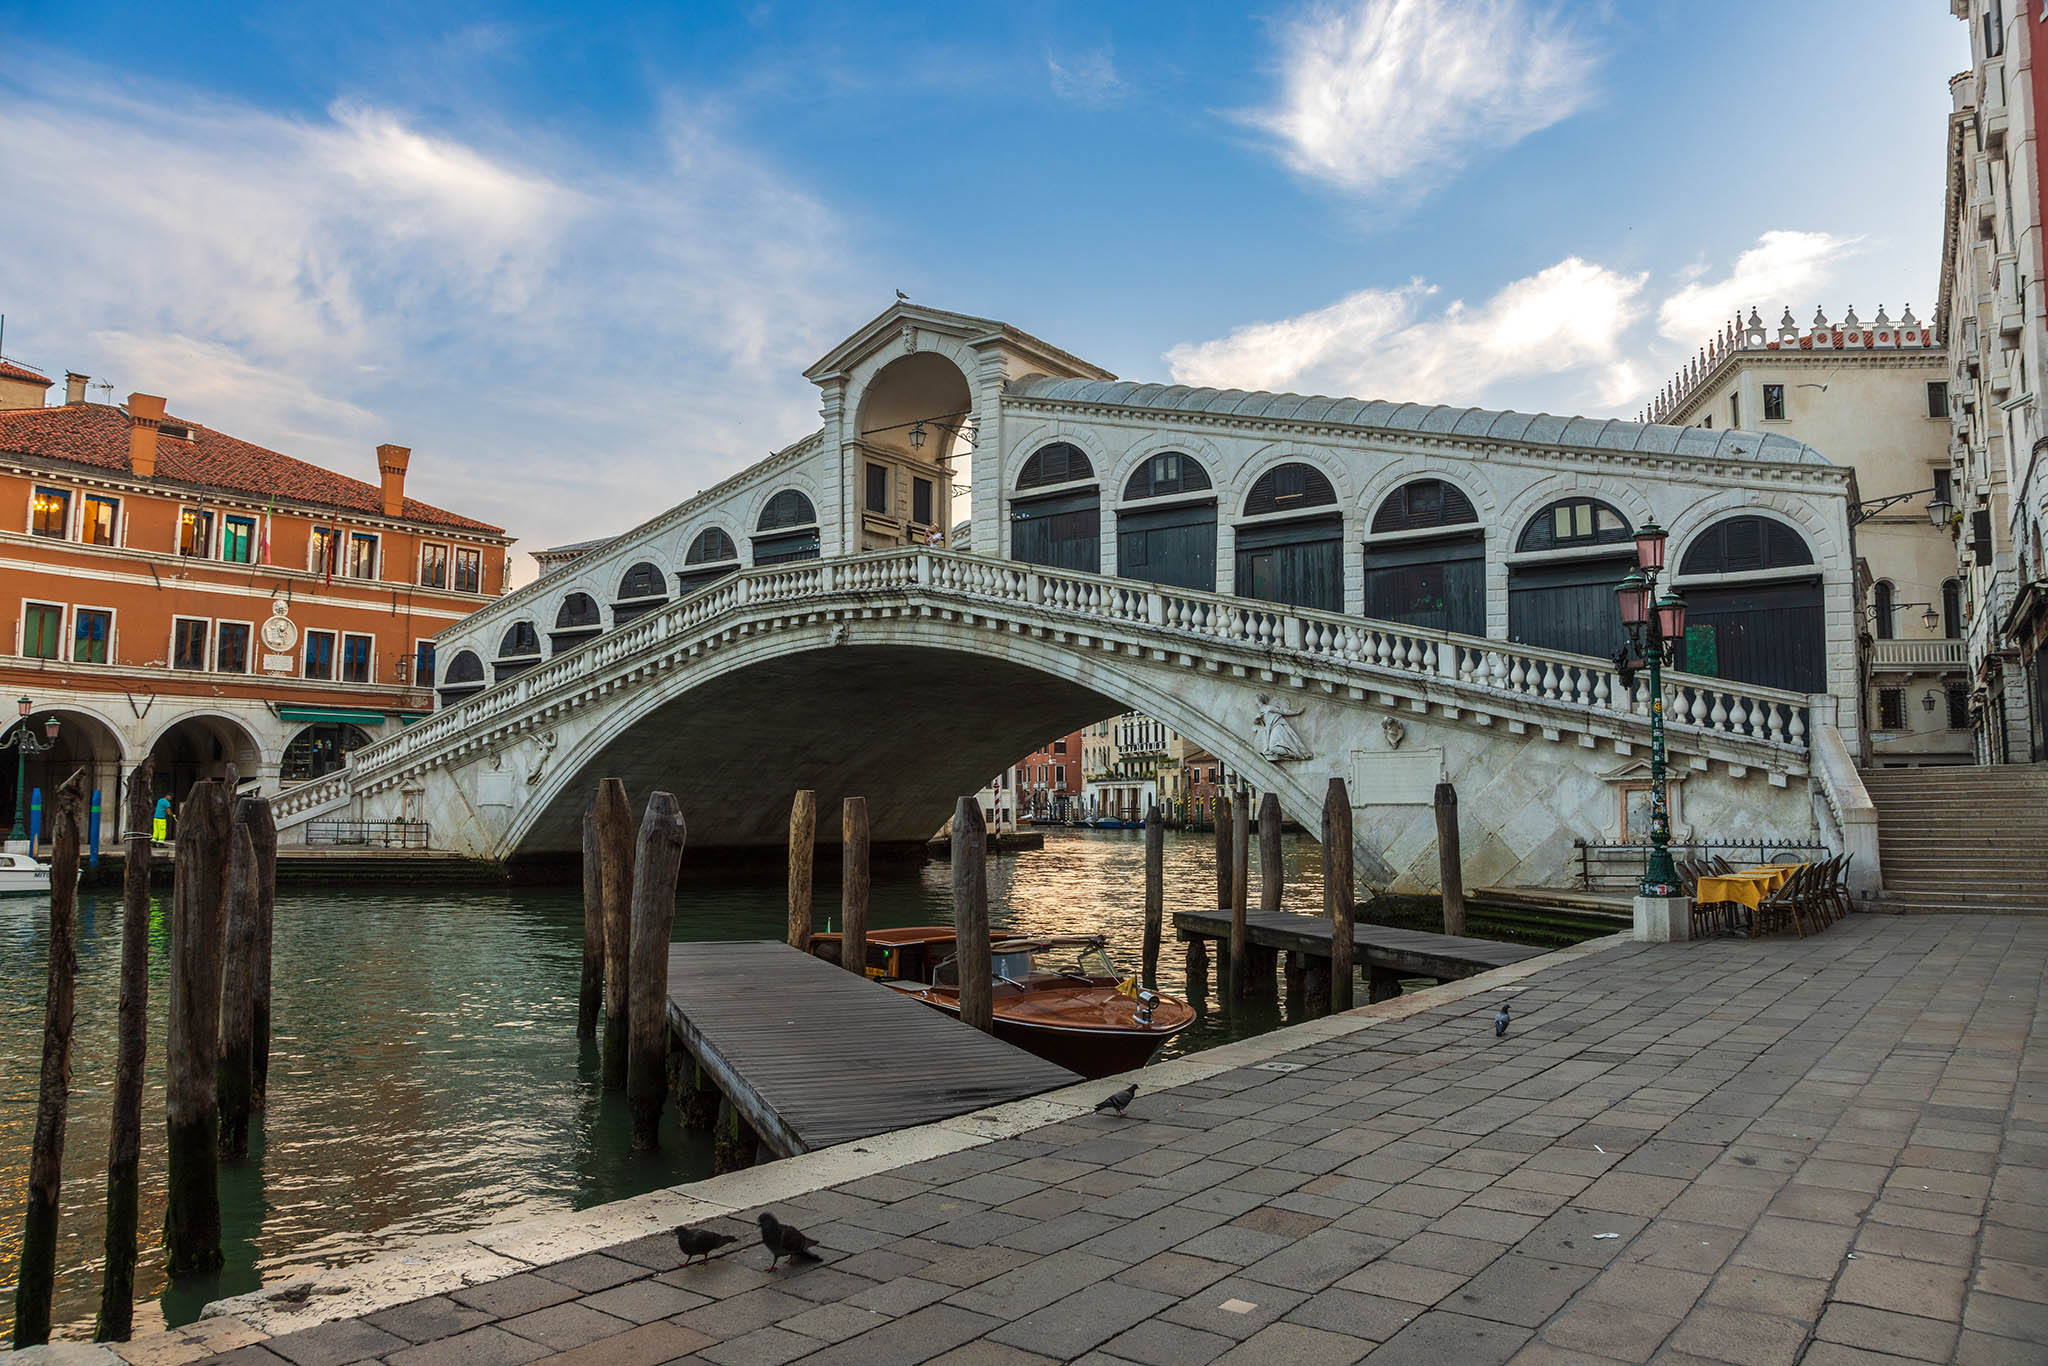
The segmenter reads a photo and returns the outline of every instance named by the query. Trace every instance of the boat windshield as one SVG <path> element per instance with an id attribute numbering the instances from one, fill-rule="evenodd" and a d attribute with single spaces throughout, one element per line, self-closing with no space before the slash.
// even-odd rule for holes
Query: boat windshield
<path id="1" fill-rule="evenodd" d="M 991 965 L 993 978 L 1021 985 L 1034 976 L 1117 978 L 1122 975 L 1099 941 L 1085 941 L 1062 943 L 1033 940 L 1028 947 L 1005 952 L 1000 942 L 992 946 Z M 956 989 L 959 981 L 957 958 L 948 957 L 934 968 L 933 985 Z"/>

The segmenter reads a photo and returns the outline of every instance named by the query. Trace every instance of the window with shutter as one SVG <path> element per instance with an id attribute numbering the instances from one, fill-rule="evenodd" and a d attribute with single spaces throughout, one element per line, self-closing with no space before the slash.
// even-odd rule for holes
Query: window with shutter
<path id="1" fill-rule="evenodd" d="M 1331 505 L 1337 501 L 1335 490 L 1328 477 L 1319 470 L 1305 463 L 1292 462 L 1276 466 L 1263 474 L 1254 483 L 1244 505 L 1244 516 L 1255 516 Z"/>

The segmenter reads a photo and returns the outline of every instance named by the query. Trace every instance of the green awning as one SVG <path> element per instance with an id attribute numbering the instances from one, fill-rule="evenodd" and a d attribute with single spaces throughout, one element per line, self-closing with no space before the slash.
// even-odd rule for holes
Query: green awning
<path id="1" fill-rule="evenodd" d="M 388 718 L 384 712 L 334 708 L 285 706 L 278 709 L 281 720 L 304 723 L 350 723 L 362 725 L 382 725 Z"/>
<path id="2" fill-rule="evenodd" d="M 432 713 L 402 712 L 398 714 L 398 718 L 403 726 L 409 726 L 428 718 Z"/>

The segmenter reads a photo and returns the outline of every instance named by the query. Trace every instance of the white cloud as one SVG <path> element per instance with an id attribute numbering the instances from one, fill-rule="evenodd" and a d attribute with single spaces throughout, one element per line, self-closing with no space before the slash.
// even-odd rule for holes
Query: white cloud
<path id="1" fill-rule="evenodd" d="M 1241 119 L 1273 135 L 1287 164 L 1300 173 L 1361 194 L 1411 179 L 1429 180 L 1457 168 L 1473 149 L 1503 147 L 1572 115 L 1592 98 L 1597 57 L 1554 13 L 1520 0 L 1353 0 L 1349 4 L 1317 3 L 1281 27 L 1281 90 L 1273 107 L 1241 113 Z"/>
<path id="2" fill-rule="evenodd" d="M 1433 312 L 1425 309 L 1437 290 L 1418 280 L 1398 289 L 1362 289 L 1324 308 L 1283 320 L 1243 327 L 1220 339 L 1175 347 L 1165 355 L 1175 381 L 1192 385 L 1290 390 L 1418 402 L 1479 403 L 1489 388 L 1513 380 L 1552 375 L 1573 382 L 1604 406 L 1623 402 L 1642 385 L 1623 354 L 1621 335 L 1639 316 L 1638 298 L 1646 276 L 1625 275 L 1572 256 L 1532 276 L 1511 282 L 1475 308 L 1458 301 Z"/>
<path id="3" fill-rule="evenodd" d="M 321 117 L 296 119 L 169 90 L 127 98 L 106 95 L 124 83 L 88 72 L 0 89 L 0 181 L 10 188 L 9 251 L 0 254 L 0 296 L 9 299 L 10 349 L 132 389 L 165 394 L 182 416 L 375 482 L 372 446 L 387 439 L 415 447 L 410 493 L 507 527 L 527 549 L 621 529 L 814 428 L 816 399 L 799 370 L 827 346 L 832 325 L 865 312 L 851 297 L 835 218 L 684 100 L 664 105 L 652 154 L 625 164 L 512 129 L 498 142 L 425 128 L 400 109 L 338 103 Z"/>
<path id="4" fill-rule="evenodd" d="M 1775 328 L 1785 306 L 1793 307 L 1803 326 L 1807 315 L 1797 310 L 1813 302 L 1815 289 L 1831 280 L 1840 262 L 1857 250 L 1863 239 L 1816 232 L 1778 230 L 1762 233 L 1755 246 L 1741 253 L 1727 277 L 1711 281 L 1695 279 L 1664 300 L 1658 310 L 1658 330 L 1663 337 L 1692 347 L 1703 343 L 1741 310 L 1758 308 L 1765 324 Z"/>
<path id="5" fill-rule="evenodd" d="M 1106 47 L 1073 55 L 1063 59 L 1047 55 L 1048 75 L 1053 93 L 1062 100 L 1092 107 L 1100 107 L 1117 103 L 1128 91 L 1116 68 L 1112 50 Z"/>

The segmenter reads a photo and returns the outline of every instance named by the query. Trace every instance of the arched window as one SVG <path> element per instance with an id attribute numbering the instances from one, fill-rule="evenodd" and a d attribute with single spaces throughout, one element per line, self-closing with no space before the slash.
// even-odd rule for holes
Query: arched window
<path id="1" fill-rule="evenodd" d="M 1457 487 L 1439 479 L 1417 479 L 1395 489 L 1376 508 L 1370 528 L 1373 538 L 1389 537 L 1394 533 L 1415 533 L 1378 543 L 1368 539 L 1364 554 L 1365 616 L 1381 620 L 1477 636 L 1485 633 L 1484 535 L 1470 499 Z"/>
<path id="2" fill-rule="evenodd" d="M 581 592 L 572 592 L 565 597 L 557 613 L 554 628 L 548 633 L 553 653 L 558 655 L 581 644 L 602 631 L 601 608 L 591 595 Z"/>
<path id="3" fill-rule="evenodd" d="M 1941 593 L 1943 629 L 1945 639 L 1960 639 L 1963 633 L 1962 618 L 1961 587 L 1959 579 L 1950 578 L 1943 583 Z"/>
<path id="4" fill-rule="evenodd" d="M 1632 529 L 1627 518 L 1605 502 L 1587 498 L 1574 498 L 1553 502 L 1535 514 L 1523 528 L 1516 546 L 1517 552 L 1532 552 L 1627 543 L 1632 541 Z"/>
<path id="5" fill-rule="evenodd" d="M 1614 589 L 1635 562 L 1631 527 L 1627 517 L 1604 501 L 1578 496 L 1550 502 L 1528 519 L 1517 536 L 1516 555 L 1549 551 L 1539 560 L 1510 564 L 1508 575 L 1509 638 L 1518 643 L 1607 658 L 1625 644 Z"/>
<path id="6" fill-rule="evenodd" d="M 775 494 L 763 508 L 752 543 L 754 566 L 761 566 L 819 558 L 821 541 L 814 505 L 804 494 L 794 489 L 784 489 Z"/>
<path id="7" fill-rule="evenodd" d="M 1701 533 L 1681 555 L 1678 587 L 1687 602 L 1687 624 L 1680 667 L 1694 673 L 1808 693 L 1827 690 L 1827 644 L 1819 572 L 1795 572 L 1815 564 L 1812 552 L 1798 531 L 1773 519 L 1748 514 L 1724 518 Z"/>
<path id="8" fill-rule="evenodd" d="M 1011 554 L 1018 561 L 1083 572 L 1099 572 L 1101 565 L 1101 494 L 1093 484 L 1011 501 Z M 1025 461 L 1017 480 L 1017 490 L 1069 485 L 1095 477 L 1087 456 L 1070 443 L 1058 442 L 1042 447 Z"/>
<path id="9" fill-rule="evenodd" d="M 659 608 L 666 603 L 666 577 L 656 565 L 644 561 L 633 564 L 621 579 L 617 600 L 612 607 L 614 627 L 623 625 L 641 615 Z"/>
<path id="10" fill-rule="evenodd" d="M 1376 535 L 1474 523 L 1477 519 L 1475 508 L 1462 490 L 1442 480 L 1420 478 L 1393 491 L 1380 505 L 1373 517 L 1371 532 Z"/>
<path id="11" fill-rule="evenodd" d="M 737 548 L 731 536 L 716 526 L 704 529 L 693 539 L 684 557 L 684 569 L 677 574 L 679 592 L 686 595 L 705 587 L 739 568 Z"/>
<path id="12" fill-rule="evenodd" d="M 1305 463 L 1291 462 L 1272 467 L 1255 481 L 1244 505 L 1244 516 L 1254 516 L 1295 511 L 1337 503 L 1337 496 L 1329 478 L 1319 470 Z"/>
<path id="13" fill-rule="evenodd" d="M 1094 471 L 1088 458 L 1078 447 L 1066 442 L 1055 442 L 1042 447 L 1026 460 L 1018 476 L 1016 487 L 1019 491 L 1095 478 Z"/>
<path id="14" fill-rule="evenodd" d="M 1212 490 L 1212 482 L 1203 466 L 1188 455 L 1178 452 L 1163 452 L 1153 456 L 1137 469 L 1127 482 L 1123 496 L 1126 501 L 1140 500 Z"/>
<path id="15" fill-rule="evenodd" d="M 814 524 L 818 520 L 812 503 L 801 491 L 786 488 L 774 495 L 764 507 L 757 524 L 757 531 L 765 532 Z"/>
<path id="16" fill-rule="evenodd" d="M 1196 499 L 1183 498 L 1163 506 L 1121 509 L 1117 515 L 1117 572 L 1122 576 L 1167 585 L 1213 592 L 1215 585 L 1217 509 L 1214 496 Z M 1206 470 L 1195 460 L 1181 452 L 1163 452 L 1148 458 L 1128 480 L 1123 494 L 1127 502 L 1214 491 Z"/>
<path id="17" fill-rule="evenodd" d="M 500 641 L 497 657 L 493 663 L 493 680 L 501 682 L 540 662 L 540 648 L 538 634 L 531 621 L 518 621 L 506 630 Z"/>
<path id="18" fill-rule="evenodd" d="M 1740 573 L 1813 564 L 1812 552 L 1797 531 L 1776 520 L 1757 516 L 1735 516 L 1708 527 L 1687 549 L 1680 564 L 1681 576 L 1723 573 Z"/>
<path id="19" fill-rule="evenodd" d="M 1327 475 L 1307 464 L 1292 461 L 1269 469 L 1255 481 L 1242 508 L 1246 517 L 1265 517 L 1271 514 L 1307 513 L 1300 517 L 1279 517 L 1236 528 L 1236 592 L 1240 596 L 1330 611 L 1343 611 L 1342 514 L 1312 512 L 1336 504 L 1336 493 Z"/>
<path id="20" fill-rule="evenodd" d="M 442 705 L 449 705 L 482 690 L 484 684 L 484 667 L 480 658 L 473 650 L 461 650 L 450 659 L 439 690 Z"/>
<path id="21" fill-rule="evenodd" d="M 1881 580 L 1873 585 L 1872 596 L 1873 634 L 1877 640 L 1890 640 L 1894 638 L 1895 626 L 1895 586 L 1889 581 Z"/>

